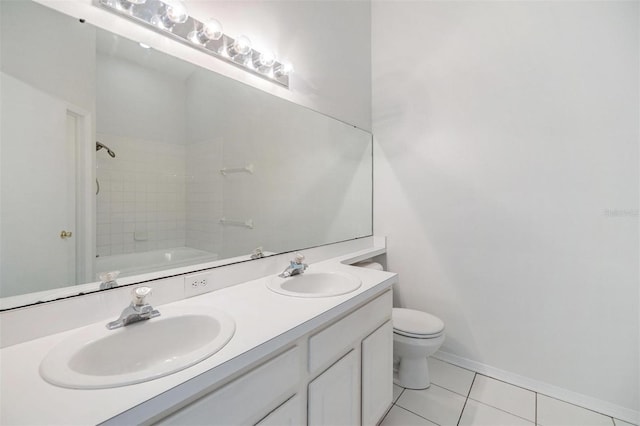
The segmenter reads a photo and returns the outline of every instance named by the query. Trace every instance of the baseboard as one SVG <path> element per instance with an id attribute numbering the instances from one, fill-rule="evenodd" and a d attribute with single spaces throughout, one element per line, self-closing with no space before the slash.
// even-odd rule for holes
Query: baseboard
<path id="1" fill-rule="evenodd" d="M 564 389 L 560 387 L 526 377 L 468 359 L 447 352 L 439 351 L 432 357 L 441 360 L 515 385 L 539 393 L 618 419 L 638 425 L 640 422 L 640 412 L 575 392 Z"/>

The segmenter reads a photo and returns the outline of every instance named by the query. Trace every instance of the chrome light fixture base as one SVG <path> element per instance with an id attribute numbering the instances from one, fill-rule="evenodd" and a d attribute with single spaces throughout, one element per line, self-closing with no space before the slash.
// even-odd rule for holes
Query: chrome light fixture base
<path id="1" fill-rule="evenodd" d="M 204 23 L 189 16 L 185 22 L 169 25 L 158 25 L 158 22 L 164 22 L 163 15 L 166 9 L 165 1 L 157 0 L 147 0 L 141 3 L 128 0 L 94 0 L 98 5 L 109 11 L 143 25 L 159 33 L 179 41 L 185 44 L 238 67 L 246 71 L 287 88 L 289 88 L 289 74 L 280 72 L 280 70 L 284 69 L 289 65 L 276 61 L 269 67 L 257 66 L 261 53 L 253 49 L 244 55 L 235 53 L 233 47 L 236 39 L 224 34 L 218 39 L 205 39 L 193 36 L 201 33 Z M 230 50 L 233 55 L 229 54 Z"/>

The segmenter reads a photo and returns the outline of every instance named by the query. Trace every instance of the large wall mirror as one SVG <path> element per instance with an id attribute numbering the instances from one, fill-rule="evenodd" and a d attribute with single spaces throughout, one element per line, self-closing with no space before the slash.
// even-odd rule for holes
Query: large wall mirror
<path id="1" fill-rule="evenodd" d="M 100 273 L 118 270 L 122 278 L 193 265 L 246 261 L 259 246 L 266 254 L 287 252 L 372 235 L 372 135 L 357 128 L 100 29 L 31 1 L 4 1 L 0 3 L 1 94 L 0 293 L 4 309 L 96 290 Z"/>

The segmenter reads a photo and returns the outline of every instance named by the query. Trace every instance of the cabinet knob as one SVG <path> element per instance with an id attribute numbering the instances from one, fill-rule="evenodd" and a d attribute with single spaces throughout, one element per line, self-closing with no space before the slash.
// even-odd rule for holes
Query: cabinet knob
<path id="1" fill-rule="evenodd" d="M 72 233 L 71 231 L 67 231 L 63 230 L 62 232 L 61 230 L 60 237 L 62 239 L 70 238 L 72 237 Z"/>

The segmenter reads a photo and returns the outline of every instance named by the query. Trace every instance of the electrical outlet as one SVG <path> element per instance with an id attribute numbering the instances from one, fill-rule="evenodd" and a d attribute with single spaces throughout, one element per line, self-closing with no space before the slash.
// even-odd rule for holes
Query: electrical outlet
<path id="1" fill-rule="evenodd" d="M 213 289 L 209 282 L 210 274 L 208 273 L 199 273 L 185 276 L 184 281 L 184 287 L 185 297 L 190 297 L 208 292 L 213 290 Z"/>

